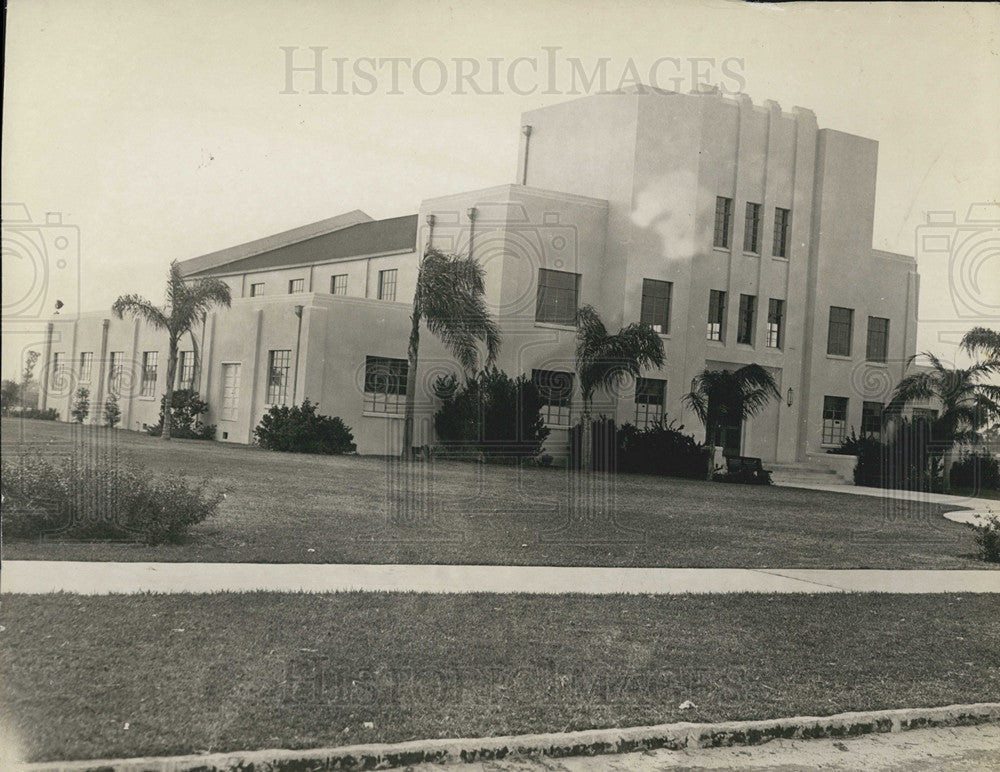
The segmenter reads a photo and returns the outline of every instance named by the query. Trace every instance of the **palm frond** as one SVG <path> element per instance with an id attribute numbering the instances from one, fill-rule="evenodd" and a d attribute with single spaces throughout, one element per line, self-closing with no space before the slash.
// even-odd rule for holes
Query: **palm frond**
<path id="1" fill-rule="evenodd" d="M 168 317 L 164 311 L 141 296 L 136 294 L 127 294 L 119 297 L 112 306 L 112 312 L 118 319 L 124 319 L 126 315 L 143 321 L 156 329 L 169 330 L 170 326 Z"/>
<path id="2" fill-rule="evenodd" d="M 618 334 L 610 335 L 595 308 L 586 304 L 577 311 L 576 327 L 576 368 L 580 381 L 581 393 L 587 403 L 597 390 L 612 392 L 623 385 L 628 378 L 638 378 L 644 369 L 663 367 L 665 359 L 662 341 L 652 328 L 643 324 L 631 324 L 619 330 Z"/>
<path id="3" fill-rule="evenodd" d="M 498 357 L 502 342 L 500 328 L 491 315 L 485 301 L 485 275 L 481 265 L 472 257 L 445 254 L 432 248 L 426 253 L 419 270 L 414 307 L 431 332 L 439 337 L 467 373 L 475 373 L 478 369 L 480 343 L 486 348 L 485 366 L 492 366 Z"/>
<path id="4" fill-rule="evenodd" d="M 991 369 L 1000 368 L 1000 331 L 995 330 L 984 327 L 976 327 L 969 330 L 963 337 L 959 347 L 971 356 L 982 353 L 990 360 Z"/>

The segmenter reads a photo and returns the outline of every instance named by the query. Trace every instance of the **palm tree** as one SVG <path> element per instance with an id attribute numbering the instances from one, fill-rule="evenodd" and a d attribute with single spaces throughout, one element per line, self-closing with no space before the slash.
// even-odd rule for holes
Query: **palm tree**
<path id="1" fill-rule="evenodd" d="M 1000 370 L 1000 332 L 984 327 L 975 327 L 967 332 L 963 337 L 959 347 L 971 356 L 981 353 L 985 355 L 988 361 L 994 369 Z"/>
<path id="2" fill-rule="evenodd" d="M 584 459 L 589 457 L 592 438 L 592 427 L 590 420 L 593 397 L 598 390 L 612 391 L 630 377 L 638 378 L 644 369 L 660 368 L 666 363 L 662 339 L 647 323 L 633 323 L 610 335 L 593 306 L 585 305 L 578 310 L 576 319 L 577 339 L 575 358 L 584 405 L 582 447 L 581 454 Z"/>
<path id="3" fill-rule="evenodd" d="M 166 305 L 162 309 L 137 294 L 121 295 L 112 306 L 112 311 L 117 318 L 122 319 L 127 315 L 143 321 L 153 328 L 166 331 L 168 336 L 168 360 L 164 401 L 162 439 L 167 440 L 171 438 L 172 416 L 172 402 L 177 365 L 179 340 L 214 306 L 230 307 L 231 303 L 230 287 L 219 279 L 205 278 L 186 283 L 175 260 L 170 266 L 166 291 Z"/>
<path id="4" fill-rule="evenodd" d="M 704 370 L 694 379 L 691 392 L 684 396 L 684 401 L 696 414 L 706 429 L 705 446 L 714 447 L 715 439 L 719 428 L 724 425 L 740 423 L 760 413 L 772 399 L 780 399 L 777 383 L 766 369 L 756 364 L 750 364 L 735 370 Z M 709 451 L 707 477 L 711 479 L 714 469 L 714 453 Z"/>
<path id="5" fill-rule="evenodd" d="M 950 489 L 950 475 L 955 444 L 972 441 L 978 438 L 980 430 L 988 426 L 992 419 L 1000 418 L 1000 386 L 981 382 L 996 370 L 996 363 L 989 361 L 975 363 L 967 369 L 953 368 L 944 365 L 933 353 L 920 354 L 930 362 L 930 367 L 904 377 L 896 387 L 886 410 L 889 416 L 898 415 L 906 405 L 916 401 L 935 400 L 940 406 L 939 416 L 931 423 L 931 437 L 945 445 L 943 453 L 944 490 Z M 918 357 L 910 357 L 909 365 Z M 961 345 L 965 346 L 968 334 Z"/>
<path id="6" fill-rule="evenodd" d="M 485 301 L 485 274 L 483 268 L 471 255 L 463 256 L 444 253 L 429 247 L 420 263 L 414 296 L 408 350 L 408 373 L 402 453 L 404 458 L 409 458 L 412 451 L 414 417 L 421 322 L 441 340 L 456 358 L 467 376 L 477 372 L 479 359 L 479 343 L 484 342 L 486 350 L 486 368 L 494 363 L 500 351 L 501 337 L 499 327 L 489 314 Z"/>

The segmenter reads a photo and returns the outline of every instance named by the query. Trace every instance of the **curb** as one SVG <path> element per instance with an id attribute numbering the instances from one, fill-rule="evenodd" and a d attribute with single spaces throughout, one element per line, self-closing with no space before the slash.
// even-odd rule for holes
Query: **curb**
<path id="1" fill-rule="evenodd" d="M 808 739 L 844 737 L 936 727 L 967 726 L 1000 721 L 1000 702 L 939 707 L 842 713 L 825 717 L 805 717 L 698 724 L 685 722 L 653 726 L 483 738 L 421 740 L 390 744 L 374 744 L 298 750 L 272 750 L 165 757 L 32 763 L 20 767 L 30 772 L 208 772 L 238 771 L 269 772 L 388 769 L 421 763 L 459 763 L 528 756 L 568 757 L 662 749 L 680 749 L 762 744 L 774 739 Z"/>

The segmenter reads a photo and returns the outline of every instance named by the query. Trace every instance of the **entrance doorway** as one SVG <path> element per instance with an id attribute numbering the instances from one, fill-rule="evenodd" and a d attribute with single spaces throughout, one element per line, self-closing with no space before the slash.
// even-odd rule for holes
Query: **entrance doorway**
<path id="1" fill-rule="evenodd" d="M 716 436 L 716 446 L 723 446 L 723 455 L 726 457 L 741 455 L 742 435 L 742 421 L 738 420 L 733 423 L 726 424 L 719 426 Z"/>

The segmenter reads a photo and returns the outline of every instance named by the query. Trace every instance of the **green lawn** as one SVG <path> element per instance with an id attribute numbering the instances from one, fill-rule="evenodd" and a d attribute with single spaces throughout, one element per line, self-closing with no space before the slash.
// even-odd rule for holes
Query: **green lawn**
<path id="1" fill-rule="evenodd" d="M 171 546 L 6 541 L 3 556 L 9 559 L 503 564 L 705 567 L 948 568 L 989 568 L 975 558 L 971 530 L 939 517 L 946 507 L 788 488 L 747 486 L 632 475 L 612 477 L 612 491 L 573 491 L 569 473 L 552 469 L 526 469 L 445 462 L 417 466 L 417 481 L 400 482 L 392 462 L 370 457 L 321 457 L 266 452 L 250 447 L 182 440 L 164 441 L 120 430 L 112 443 L 122 454 L 134 456 L 151 469 L 207 476 L 230 492 L 218 515 L 194 529 L 188 544 Z M 76 445 L 91 451 L 110 442 L 105 434 L 60 423 L 3 419 L 4 454 L 29 444 L 52 454 L 70 453 Z"/>
<path id="2" fill-rule="evenodd" d="M 536 596 L 377 594 L 293 595 L 261 594 L 103 596 L 4 596 L 0 664 L 0 716 L 30 760 L 131 756 L 276 747 L 307 747 L 452 736 L 478 736 L 690 721 L 763 718 L 996 700 L 1000 692 L 1000 622 L 995 598 L 987 595 L 651 596 Z M 698 705 L 693 711 L 677 709 L 687 699 Z"/>

